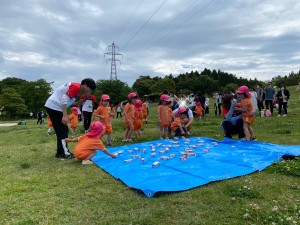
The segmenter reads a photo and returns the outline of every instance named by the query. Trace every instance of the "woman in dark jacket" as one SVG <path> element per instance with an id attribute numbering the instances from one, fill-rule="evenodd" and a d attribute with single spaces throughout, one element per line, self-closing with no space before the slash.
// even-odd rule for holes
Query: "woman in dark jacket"
<path id="1" fill-rule="evenodd" d="M 282 108 L 283 106 L 283 117 L 287 116 L 287 106 L 288 100 L 290 96 L 290 94 L 288 90 L 286 89 L 285 85 L 281 85 L 280 91 L 278 91 L 276 97 L 278 101 L 279 106 L 278 113 L 278 117 L 282 116 L 281 115 Z"/>

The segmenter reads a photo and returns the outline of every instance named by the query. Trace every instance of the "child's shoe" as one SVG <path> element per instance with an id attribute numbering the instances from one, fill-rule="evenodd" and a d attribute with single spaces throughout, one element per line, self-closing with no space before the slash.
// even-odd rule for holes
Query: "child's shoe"
<path id="1" fill-rule="evenodd" d="M 93 164 L 93 162 L 89 160 L 83 160 L 82 163 L 84 165 L 89 165 Z"/>
<path id="2" fill-rule="evenodd" d="M 252 137 L 251 136 L 250 141 L 257 141 L 256 137 Z"/>
<path id="3" fill-rule="evenodd" d="M 112 142 L 110 141 L 108 141 L 107 144 L 108 146 L 112 146 Z"/>

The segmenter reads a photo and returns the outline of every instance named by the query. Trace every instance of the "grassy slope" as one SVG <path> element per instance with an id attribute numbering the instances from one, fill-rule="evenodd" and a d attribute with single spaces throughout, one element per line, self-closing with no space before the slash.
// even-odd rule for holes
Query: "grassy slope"
<path id="1" fill-rule="evenodd" d="M 0 127 L 1 136 L 0 141 L 0 216 L 1 224 L 262 224 L 274 222 L 281 224 L 292 224 L 299 221 L 300 189 L 299 176 L 285 175 L 274 170 L 269 169 L 246 176 L 210 184 L 187 191 L 175 193 L 160 193 L 151 199 L 146 198 L 140 191 L 129 188 L 120 181 L 113 178 L 95 165 L 89 166 L 82 165 L 74 160 L 61 161 L 54 159 L 56 141 L 55 136 L 46 136 L 47 124 L 36 125 L 34 121 L 27 120 L 27 126 Z M 256 118 L 254 128 L 259 141 L 291 145 L 300 145 L 299 137 L 300 133 L 299 119 L 300 111 L 300 102 L 295 92 L 295 87 L 289 87 L 292 95 L 288 110 L 288 117 L 284 118 Z M 211 109 L 211 114 L 201 121 L 196 121 L 193 127 L 193 135 L 211 137 L 217 139 L 223 139 L 220 127 L 221 118 L 214 116 Z M 155 116 L 156 105 L 152 104 L 150 122 L 144 126 L 144 137 L 140 141 L 152 140 L 158 138 Z M 122 145 L 123 125 L 121 120 L 114 119 L 114 145 Z M 296 168 L 300 168 L 300 161 L 295 158 L 292 162 Z"/>

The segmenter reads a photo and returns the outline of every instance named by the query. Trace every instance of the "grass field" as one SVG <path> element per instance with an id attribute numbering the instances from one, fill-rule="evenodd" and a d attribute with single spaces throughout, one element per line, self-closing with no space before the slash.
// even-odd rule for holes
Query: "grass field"
<path id="1" fill-rule="evenodd" d="M 144 194 L 137 190 L 128 187 L 120 181 L 115 179 L 95 165 L 82 165 L 74 160 L 54 160 L 56 141 L 55 135 L 47 136 L 47 124 L 36 125 L 36 120 L 27 119 L 27 125 L 0 127 L 1 136 L 0 141 L 0 224 L 139 224 L 206 224 L 300 224 L 300 158 L 286 159 L 269 167 L 264 171 L 233 179 L 213 183 L 186 191 L 169 193 L 159 193 L 149 200 Z M 287 117 L 257 118 L 253 126 L 259 141 L 288 145 L 300 145 L 300 102 L 295 92 L 295 87 L 289 87 L 291 94 Z M 213 114 L 211 105 L 210 113 L 201 121 L 195 121 L 192 131 L 192 136 L 204 136 L 220 140 L 224 138 L 220 126 L 222 118 Z M 158 139 L 158 129 L 155 114 L 156 104 L 151 104 L 149 123 L 144 125 L 144 136 L 135 143 Z M 113 141 L 115 146 L 122 145 L 123 124 L 121 119 L 113 119 L 114 136 Z M 74 148 L 74 143 L 70 143 L 70 150 Z"/>

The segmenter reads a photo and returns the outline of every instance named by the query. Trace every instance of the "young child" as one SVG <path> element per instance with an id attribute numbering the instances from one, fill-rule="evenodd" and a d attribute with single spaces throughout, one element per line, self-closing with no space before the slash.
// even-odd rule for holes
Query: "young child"
<path id="1" fill-rule="evenodd" d="M 165 138 L 168 139 L 169 137 L 169 132 L 168 128 L 171 122 L 171 117 L 170 115 L 168 103 L 170 102 L 168 95 L 164 94 L 163 93 L 160 97 L 161 104 L 159 105 L 158 106 L 157 113 L 158 111 L 158 117 L 159 133 L 160 139 L 163 139 L 163 133 L 165 134 Z"/>
<path id="2" fill-rule="evenodd" d="M 48 136 L 50 136 L 52 132 L 53 128 L 53 125 L 51 120 L 48 114 L 47 118 L 48 128 L 47 132 Z"/>
<path id="3" fill-rule="evenodd" d="M 145 102 L 143 103 L 142 104 L 142 112 L 143 122 L 147 124 L 148 123 L 147 118 L 148 118 L 148 114 L 147 103 Z"/>
<path id="4" fill-rule="evenodd" d="M 133 92 L 129 94 L 128 95 L 128 101 L 124 108 L 124 122 L 126 129 L 124 136 L 123 142 L 132 142 L 131 136 L 134 128 L 133 125 L 134 119 L 134 104 L 137 98 L 137 94 Z"/>
<path id="5" fill-rule="evenodd" d="M 118 154 L 113 154 L 108 151 L 105 147 L 100 139 L 105 128 L 101 122 L 97 121 L 92 123 L 90 127 L 91 131 L 79 137 L 72 139 L 66 138 L 65 141 L 66 143 L 73 142 L 78 142 L 75 146 L 74 153 L 74 157 L 79 160 L 82 160 L 82 164 L 93 164 L 93 162 L 89 160 L 94 156 L 96 155 L 96 150 L 99 150 L 112 157 L 112 158 L 116 158 Z"/>
<path id="6" fill-rule="evenodd" d="M 246 139 L 249 140 L 256 141 L 256 139 L 254 135 L 254 131 L 251 125 L 252 125 L 254 121 L 254 117 L 255 111 L 254 113 L 254 108 L 251 101 L 251 95 L 247 86 L 242 86 L 238 88 L 237 93 L 241 99 L 241 108 L 235 108 L 238 109 L 242 112 L 243 122 L 243 127 Z"/>
<path id="7" fill-rule="evenodd" d="M 143 113 L 142 115 L 142 104 L 141 100 L 136 100 L 134 104 L 134 117 L 135 117 L 133 125 L 134 126 L 134 130 L 136 137 L 140 138 L 142 134 L 141 130 L 142 126 Z"/>
<path id="8" fill-rule="evenodd" d="M 202 106 L 200 102 L 197 102 L 196 105 L 195 109 L 195 113 L 199 119 L 200 121 L 202 118 L 203 111 L 204 111 Z"/>
<path id="9" fill-rule="evenodd" d="M 108 146 L 112 146 L 112 125 L 110 119 L 112 115 L 111 112 L 111 107 L 109 106 L 110 96 L 106 94 L 103 94 L 101 97 L 101 101 L 98 108 L 94 111 L 94 117 L 98 118 L 101 123 L 105 126 L 104 133 L 105 134 L 107 135 L 107 144 Z"/>
<path id="10" fill-rule="evenodd" d="M 78 118 L 78 114 L 77 107 L 72 107 L 71 112 L 72 112 L 69 116 L 68 114 L 68 118 L 70 121 L 70 128 L 72 132 L 73 137 L 76 133 L 77 134 Z"/>
<path id="11" fill-rule="evenodd" d="M 187 110 L 184 108 L 180 108 L 178 112 L 178 116 L 175 119 L 171 124 L 171 130 L 175 132 L 175 136 L 185 136 L 183 135 L 187 134 L 187 128 L 186 130 L 185 126 L 188 122 Z"/>

